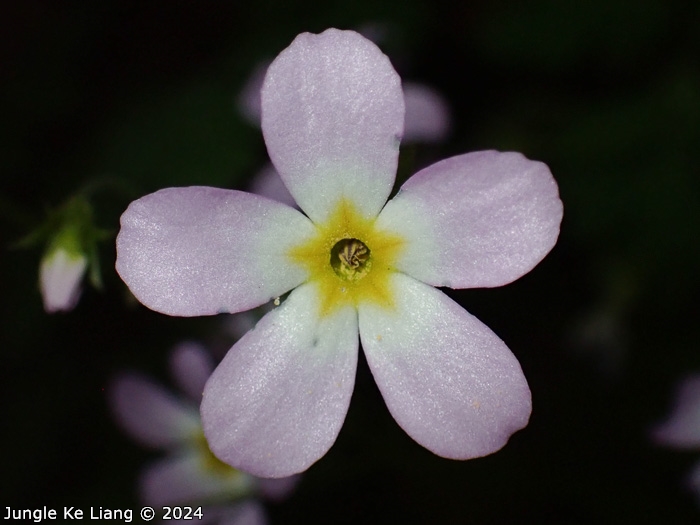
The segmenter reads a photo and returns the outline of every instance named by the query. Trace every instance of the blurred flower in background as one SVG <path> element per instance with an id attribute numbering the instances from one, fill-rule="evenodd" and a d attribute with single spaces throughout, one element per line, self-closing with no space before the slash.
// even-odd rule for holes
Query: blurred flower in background
<path id="1" fill-rule="evenodd" d="M 70 233 L 62 237 L 43 257 L 40 266 L 40 287 L 45 309 L 48 313 L 72 310 L 77 303 L 81 292 L 82 279 L 87 266 L 87 259 L 83 253 L 78 250 L 67 249 L 66 246 L 73 244 L 69 239 Z"/>
<path id="2" fill-rule="evenodd" d="M 28 247 L 43 243 L 46 247 L 39 267 L 39 284 L 44 306 L 47 313 L 65 312 L 74 309 L 81 295 L 83 278 L 88 269 L 91 284 L 97 288 L 101 288 L 101 279 L 97 254 L 97 243 L 108 237 L 108 231 L 95 227 L 92 208 L 85 195 L 79 194 L 67 200 L 61 207 L 49 212 L 43 223 L 31 233 L 18 243 L 18 247 Z"/>
<path id="3" fill-rule="evenodd" d="M 182 393 L 177 396 L 145 376 L 135 373 L 121 373 L 115 377 L 108 390 L 110 406 L 119 426 L 132 438 L 144 446 L 165 451 L 166 456 L 145 468 L 140 475 L 138 487 L 141 503 L 157 507 L 165 505 L 205 505 L 202 523 L 233 523 L 240 525 L 251 523 L 265 523 L 265 513 L 258 498 L 278 501 L 288 496 L 298 481 L 298 476 L 274 480 L 260 479 L 222 463 L 210 451 L 204 438 L 198 407 L 206 380 L 214 369 L 214 364 L 208 352 L 199 343 L 185 342 L 175 347 L 170 356 L 170 371 L 174 381 Z"/>
<path id="4" fill-rule="evenodd" d="M 677 387 L 672 408 L 666 420 L 653 428 L 651 436 L 654 442 L 660 445 L 678 449 L 700 451 L 700 374 L 693 374 L 680 381 Z M 698 501 L 700 504 L 700 463 L 698 463 L 689 476 L 687 481 L 689 488 L 695 492 Z"/>

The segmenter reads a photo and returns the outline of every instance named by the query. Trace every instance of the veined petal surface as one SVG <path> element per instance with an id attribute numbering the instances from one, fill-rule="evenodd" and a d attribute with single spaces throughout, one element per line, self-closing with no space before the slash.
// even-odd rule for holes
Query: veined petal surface
<path id="1" fill-rule="evenodd" d="M 487 327 L 440 291 L 403 274 L 397 273 L 392 276 L 397 306 L 392 311 L 370 303 L 359 305 L 359 322 L 361 341 L 372 373 L 391 413 L 400 426 L 418 443 L 440 456 L 455 459 L 468 459 L 493 453 L 503 447 L 512 434 L 527 425 L 531 410 L 530 390 L 517 360 L 503 342 Z"/>
<path id="2" fill-rule="evenodd" d="M 139 301 L 154 310 L 170 315 L 195 316 L 247 310 L 283 294 L 304 281 L 307 273 L 289 260 L 287 253 L 291 246 L 298 245 L 313 234 L 313 225 L 303 214 L 287 206 L 259 196 L 238 191 L 204 187 L 165 188 L 132 202 L 121 218 L 121 230 L 117 238 L 117 271 Z"/>
<path id="3" fill-rule="evenodd" d="M 563 210 L 556 183 L 546 165 L 513 152 L 481 151 L 453 157 L 439 162 L 417 173 L 404 184 L 397 196 L 388 203 L 377 220 L 377 227 L 397 232 L 407 240 L 406 247 L 396 265 L 398 269 L 428 284 L 453 288 L 494 287 L 509 283 L 530 271 L 553 247 L 558 237 Z"/>
<path id="4" fill-rule="evenodd" d="M 365 217 L 374 217 L 380 211 L 392 189 L 397 168 L 399 144 L 403 132 L 404 104 L 400 79 L 388 59 L 375 44 L 355 32 L 330 29 L 319 35 L 302 33 L 270 65 L 262 89 L 262 129 L 271 159 L 300 208 L 315 222 L 323 222 L 341 198 L 351 198 Z"/>
<path id="5" fill-rule="evenodd" d="M 261 477 L 282 477 L 303 471 L 325 454 L 334 442 L 345 418 L 354 384 L 358 347 L 357 314 L 353 308 L 347 307 L 323 318 L 319 317 L 321 303 L 314 284 L 306 284 L 294 290 L 283 304 L 266 315 L 256 327 L 235 344 L 207 382 L 201 407 L 204 429 L 210 448 L 219 459 L 237 468 Z"/>
<path id="6" fill-rule="evenodd" d="M 110 406 L 120 426 L 132 437 L 144 445 L 152 447 L 173 447 L 201 433 L 201 423 L 195 405 L 188 405 L 151 380 L 135 373 L 124 373 L 114 379 L 108 390 Z"/>

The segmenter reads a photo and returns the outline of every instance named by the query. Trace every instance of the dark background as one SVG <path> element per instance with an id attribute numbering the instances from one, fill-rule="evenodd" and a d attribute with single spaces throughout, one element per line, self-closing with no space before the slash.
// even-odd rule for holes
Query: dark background
<path id="1" fill-rule="evenodd" d="M 137 369 L 166 381 L 166 357 L 172 345 L 186 338 L 203 340 L 220 353 L 233 341 L 220 334 L 221 318 L 169 319 L 132 302 L 112 266 L 119 215 L 132 199 L 162 187 L 197 184 L 243 189 L 267 158 L 260 131 L 240 117 L 235 100 L 255 65 L 278 54 L 299 32 L 378 25 L 386 33 L 381 45 L 404 79 L 420 81 L 440 90 L 452 109 L 453 129 L 445 143 L 404 148 L 400 172 L 405 175 L 435 160 L 477 149 L 516 150 L 548 164 L 558 182 L 565 211 L 560 240 L 549 256 L 528 275 L 505 288 L 448 292 L 504 339 L 520 361 L 532 389 L 534 408 L 531 422 L 499 454 L 463 463 L 437 458 L 407 437 L 392 420 L 362 359 L 349 416 L 334 448 L 306 473 L 291 499 L 267 506 L 271 523 L 441 523 L 445 524 L 550 523 L 696 523 L 700 514 L 696 498 L 682 483 L 700 455 L 657 448 L 648 439 L 649 428 L 667 414 L 677 380 L 700 368 L 698 225 L 700 221 L 700 3 L 663 0 L 559 0 L 446 2 L 433 0 L 328 2 L 258 0 L 251 2 L 105 0 L 100 2 L 29 0 L 4 3 L 0 11 L 0 283 L 0 402 L 1 414 L 0 505 L 16 508 L 51 506 L 138 508 L 134 481 L 143 463 L 157 456 L 136 446 L 116 428 L 107 409 L 105 387 L 116 370 Z M 37 284 L 41 248 L 20 250 L 11 247 L 84 184 L 104 176 L 121 181 L 123 187 L 95 194 L 96 223 L 113 234 L 99 246 L 105 290 L 87 288 L 73 313 L 49 316 L 43 310 Z"/>

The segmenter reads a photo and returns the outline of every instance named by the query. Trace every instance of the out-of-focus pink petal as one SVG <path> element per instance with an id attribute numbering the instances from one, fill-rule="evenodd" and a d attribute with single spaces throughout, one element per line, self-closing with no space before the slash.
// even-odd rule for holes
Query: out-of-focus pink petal
<path id="1" fill-rule="evenodd" d="M 150 380 L 140 375 L 124 373 L 116 377 L 108 389 L 109 403 L 117 421 L 128 434 L 143 445 L 154 447 L 170 447 L 177 446 L 202 432 L 200 419 L 195 406 L 184 403 Z"/>
<path id="2" fill-rule="evenodd" d="M 281 501 L 287 498 L 295 488 L 299 482 L 302 476 L 300 474 L 282 478 L 257 478 L 258 488 L 261 495 L 265 498 L 272 501 Z"/>
<path id="3" fill-rule="evenodd" d="M 436 90 L 421 84 L 404 82 L 403 88 L 405 104 L 405 118 L 403 142 L 437 142 L 443 140 L 451 129 L 450 116 L 447 104 L 443 98 Z"/>
<path id="4" fill-rule="evenodd" d="M 210 469 L 204 464 L 202 456 L 192 450 L 179 456 L 170 456 L 151 465 L 142 472 L 139 482 L 139 491 L 142 503 L 153 506 L 201 503 L 205 501 L 229 501 L 249 494 L 254 484 L 252 477 L 245 473 L 232 469 L 224 471 L 220 466 L 214 470 Z"/>
<path id="5" fill-rule="evenodd" d="M 246 120 L 258 128 L 261 123 L 261 100 L 260 93 L 269 63 L 267 60 L 258 64 L 242 89 L 237 101 L 237 107 Z"/>
<path id="6" fill-rule="evenodd" d="M 296 289 L 282 305 L 268 314 L 232 348 L 207 382 L 201 407 L 204 430 L 211 449 L 219 459 L 235 467 L 260 477 L 285 477 L 304 470 L 325 454 L 336 439 L 346 414 L 354 384 L 358 344 L 356 311 L 348 307 L 319 319 L 320 302 L 314 284 L 306 284 Z"/>
<path id="7" fill-rule="evenodd" d="M 341 198 L 351 199 L 365 217 L 375 216 L 384 204 L 393 186 L 398 158 L 399 143 L 403 132 L 404 106 L 400 79 L 386 56 L 370 41 L 355 32 L 330 29 L 319 35 L 303 33 L 270 64 L 262 90 L 262 129 L 271 159 L 297 203 L 314 222 L 324 221 Z"/>
<path id="8" fill-rule="evenodd" d="M 268 163 L 262 170 L 255 175 L 252 181 L 250 189 L 251 192 L 277 201 L 293 207 L 296 206 L 296 202 L 285 185 L 277 171 L 271 163 Z"/>
<path id="9" fill-rule="evenodd" d="M 258 321 L 269 311 L 274 307 L 274 303 L 269 303 L 256 309 L 238 313 L 227 316 L 223 323 L 222 330 L 228 335 L 237 340 L 244 336 L 247 332 L 254 328 Z"/>
<path id="10" fill-rule="evenodd" d="M 263 507 L 258 501 L 252 500 L 248 500 L 222 511 L 217 522 L 218 525 L 267 525 L 268 522 L 266 513 Z"/>
<path id="11" fill-rule="evenodd" d="M 653 438 L 657 443 L 679 448 L 695 448 L 700 447 L 700 375 L 692 375 L 683 380 L 678 387 L 674 407 L 668 419 L 653 430 L 652 434 Z"/>
<path id="12" fill-rule="evenodd" d="M 396 265 L 400 270 L 426 283 L 454 288 L 491 287 L 504 285 L 529 272 L 553 247 L 558 237 L 563 211 L 556 184 L 547 166 L 541 162 L 531 161 L 520 154 L 511 152 L 483 151 L 453 157 L 439 162 L 419 172 L 406 182 L 397 196 L 389 202 L 378 218 L 377 227 L 397 232 L 408 241 Z"/>
<path id="13" fill-rule="evenodd" d="M 700 463 L 697 463 L 693 469 L 687 480 L 687 487 L 695 493 L 696 501 L 700 502 Z"/>
<path id="14" fill-rule="evenodd" d="M 211 356 L 204 346 L 195 342 L 187 341 L 177 345 L 173 350 L 170 356 L 170 369 L 174 380 L 178 387 L 193 400 L 198 404 L 200 403 L 205 384 L 214 369 L 214 363 Z"/>
<path id="15" fill-rule="evenodd" d="M 150 308 L 170 315 L 195 316 L 247 310 L 283 294 L 306 279 L 305 270 L 291 263 L 287 254 L 290 247 L 298 245 L 313 234 L 313 224 L 297 210 L 265 198 L 244 192 L 204 187 L 165 188 L 132 202 L 121 218 L 121 230 L 117 238 L 117 254 L 116 269 L 137 299 Z"/>
<path id="16" fill-rule="evenodd" d="M 468 459 L 493 453 L 503 447 L 512 434 L 527 425 L 531 410 L 530 391 L 517 360 L 503 342 L 487 327 L 440 291 L 400 273 L 392 275 L 395 293 L 396 309 L 390 310 L 371 304 L 361 304 L 359 310 L 360 337 L 370 368 L 391 413 L 401 427 L 418 443 L 440 456 L 456 459 Z"/>

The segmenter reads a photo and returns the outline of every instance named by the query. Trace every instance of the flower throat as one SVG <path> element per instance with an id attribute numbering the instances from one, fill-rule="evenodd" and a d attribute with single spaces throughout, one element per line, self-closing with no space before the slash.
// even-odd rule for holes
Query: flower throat
<path id="1" fill-rule="evenodd" d="M 365 277 L 371 268 L 370 249 L 360 240 L 353 238 L 348 238 L 338 241 L 331 250 L 330 261 L 331 266 L 338 277 L 347 281 L 356 281 Z"/>

